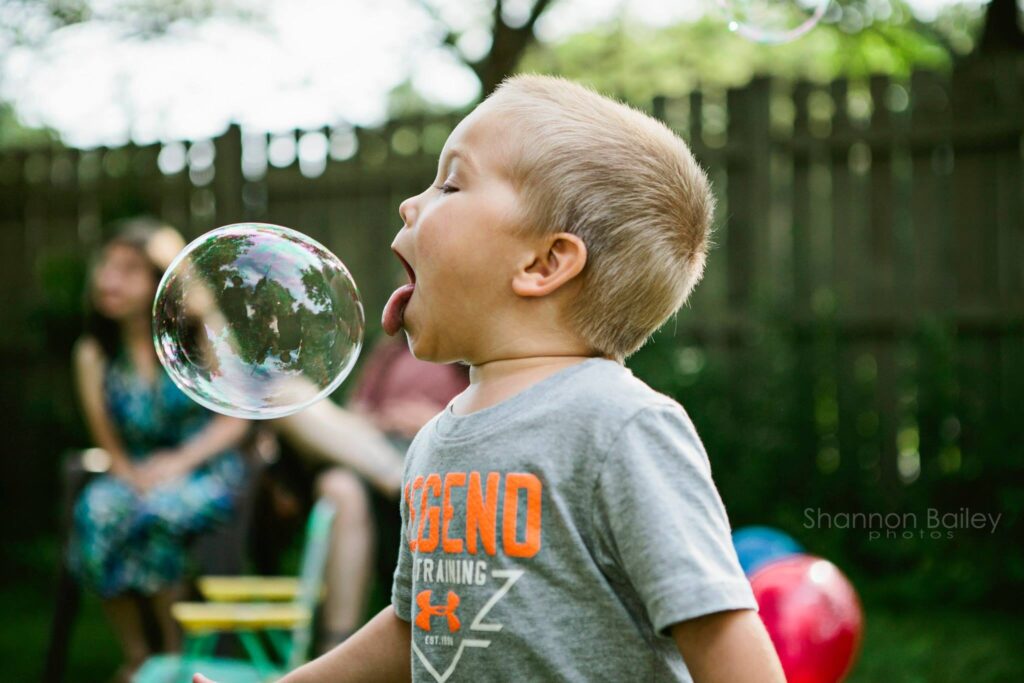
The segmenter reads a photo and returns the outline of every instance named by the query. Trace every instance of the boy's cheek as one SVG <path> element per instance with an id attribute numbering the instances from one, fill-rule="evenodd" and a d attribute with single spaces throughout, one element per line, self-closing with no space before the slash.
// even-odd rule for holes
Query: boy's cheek
<path id="1" fill-rule="evenodd" d="M 452 238 L 451 234 L 444 230 L 437 229 L 433 224 L 428 226 L 421 226 L 420 232 L 417 236 L 415 248 L 416 264 L 417 268 L 441 264 L 458 248 L 458 244 Z"/>

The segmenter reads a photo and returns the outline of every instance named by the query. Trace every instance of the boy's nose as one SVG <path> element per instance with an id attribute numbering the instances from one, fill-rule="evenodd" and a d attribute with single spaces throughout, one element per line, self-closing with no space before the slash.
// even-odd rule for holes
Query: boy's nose
<path id="1" fill-rule="evenodd" d="M 399 213 L 404 223 L 404 227 L 411 227 L 414 223 L 416 218 L 415 201 L 417 197 L 413 196 L 408 198 L 401 203 L 399 209 Z"/>

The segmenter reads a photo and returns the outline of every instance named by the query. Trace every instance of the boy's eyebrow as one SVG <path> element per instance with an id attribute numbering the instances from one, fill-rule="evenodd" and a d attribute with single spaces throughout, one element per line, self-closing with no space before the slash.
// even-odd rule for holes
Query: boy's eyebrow
<path id="1" fill-rule="evenodd" d="M 442 168 L 447 170 L 454 159 L 459 159 L 472 170 L 474 167 L 472 160 L 469 156 L 468 153 L 458 148 L 453 148 L 448 151 L 447 155 L 443 161 Z"/>

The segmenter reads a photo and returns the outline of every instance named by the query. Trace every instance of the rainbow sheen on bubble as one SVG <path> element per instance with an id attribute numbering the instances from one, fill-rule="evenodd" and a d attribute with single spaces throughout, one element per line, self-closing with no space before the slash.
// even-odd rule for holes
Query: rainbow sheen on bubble
<path id="1" fill-rule="evenodd" d="M 816 26 L 825 14 L 831 0 L 717 0 L 725 15 L 729 29 L 753 41 L 768 44 L 777 44 L 792 41 L 807 33 Z"/>
<path id="2" fill-rule="evenodd" d="M 362 345 L 365 321 L 358 290 L 347 268 L 335 255 L 310 237 L 289 228 L 259 223 L 243 223 L 218 228 L 194 240 L 173 260 L 158 288 L 153 310 L 153 336 L 159 359 L 174 382 L 192 399 L 218 413 L 252 419 L 270 419 L 292 414 L 333 392 L 352 370 Z"/>

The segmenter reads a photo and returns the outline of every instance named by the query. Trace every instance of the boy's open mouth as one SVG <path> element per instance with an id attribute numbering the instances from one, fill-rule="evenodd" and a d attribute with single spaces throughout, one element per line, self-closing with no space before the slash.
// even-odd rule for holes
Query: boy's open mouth
<path id="1" fill-rule="evenodd" d="M 400 287 L 393 292 L 384 308 L 382 316 L 382 326 L 385 333 L 392 337 L 404 326 L 404 315 L 405 309 L 414 291 L 416 278 L 415 273 L 407 261 L 398 251 L 393 249 L 394 254 L 398 257 L 406 271 L 410 281 L 409 283 Z"/>

